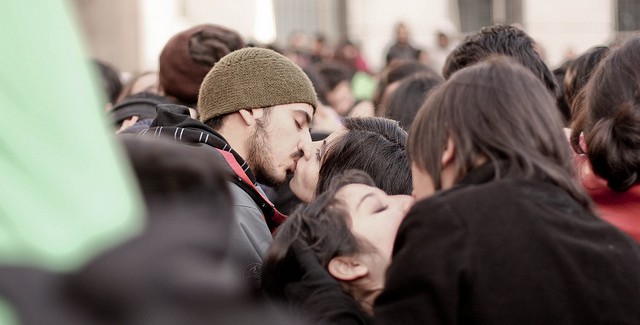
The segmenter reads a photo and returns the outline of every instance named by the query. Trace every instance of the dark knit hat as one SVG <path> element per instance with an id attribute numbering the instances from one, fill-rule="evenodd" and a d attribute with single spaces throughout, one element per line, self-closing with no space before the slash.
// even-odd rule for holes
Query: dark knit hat
<path id="1" fill-rule="evenodd" d="M 261 48 L 246 48 L 234 52 L 221 59 L 206 76 L 201 85 L 197 108 L 201 121 L 205 122 L 210 119 L 217 116 L 235 112 L 244 109 L 259 108 L 296 103 L 308 103 L 315 109 L 317 105 L 317 97 L 312 83 L 300 67 L 284 56 L 274 51 Z"/>
<path id="2" fill-rule="evenodd" d="M 237 32 L 217 25 L 205 24 L 207 25 L 199 25 L 177 34 L 169 40 L 162 51 L 159 61 L 159 82 L 166 95 L 175 97 L 185 104 L 196 104 L 198 93 L 202 80 L 216 62 L 229 53 L 246 46 L 245 42 Z"/>

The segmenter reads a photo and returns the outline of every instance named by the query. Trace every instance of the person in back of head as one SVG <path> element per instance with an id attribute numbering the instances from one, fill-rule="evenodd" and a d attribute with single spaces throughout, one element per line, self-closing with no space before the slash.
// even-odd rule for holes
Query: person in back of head
<path id="1" fill-rule="evenodd" d="M 444 78 L 448 79 L 457 71 L 464 68 L 482 61 L 494 55 L 505 55 L 511 57 L 534 73 L 543 83 L 550 92 L 555 95 L 557 90 L 557 85 L 553 75 L 535 48 L 536 43 L 531 37 L 522 30 L 514 26 L 498 25 L 484 27 L 477 33 L 468 36 L 448 56 L 442 71 Z"/>
<path id="2" fill-rule="evenodd" d="M 577 115 L 573 124 L 570 138 L 572 147 L 578 155 L 574 157 L 574 163 L 578 171 L 578 178 L 594 201 L 601 217 L 624 231 L 640 243 L 640 154 L 640 68 L 637 63 L 640 58 L 640 38 L 635 37 L 622 44 L 619 48 L 612 49 L 595 70 L 584 88 L 576 105 Z"/>
<path id="3" fill-rule="evenodd" d="M 397 88 L 393 92 L 389 98 L 387 103 L 383 105 L 384 111 L 381 112 L 382 116 L 398 121 L 400 126 L 405 130 L 409 130 L 412 123 L 418 111 L 425 101 L 430 91 L 444 81 L 439 75 L 428 73 L 417 73 L 400 81 Z"/>
<path id="4" fill-rule="evenodd" d="M 395 61 L 384 69 L 382 73 L 372 100 L 375 110 L 375 116 L 382 116 L 381 112 L 385 110 L 385 106 L 392 94 L 398 86 L 401 80 L 416 73 L 424 73 L 436 75 L 438 74 L 426 65 L 416 60 L 401 61 Z"/>
<path id="5" fill-rule="evenodd" d="M 105 110 L 109 110 L 116 102 L 119 94 L 123 87 L 119 72 L 116 68 L 109 64 L 103 61 L 96 59 L 92 59 L 92 62 L 97 71 L 99 75 L 104 96 L 106 101 L 105 104 Z"/>
<path id="6" fill-rule="evenodd" d="M 109 112 L 109 116 L 114 124 L 117 133 L 137 133 L 144 129 L 148 128 L 156 115 L 156 105 L 172 103 L 170 99 L 160 94 L 157 72 L 147 71 L 132 78 L 123 88 L 116 103 Z"/>
<path id="7" fill-rule="evenodd" d="M 575 180 L 560 116 L 553 97 L 535 75 L 511 59 L 497 57 L 459 71 L 431 94 L 419 112 L 409 133 L 407 149 L 412 161 L 413 194 L 417 201 L 399 224 L 392 248 L 391 261 L 384 277 L 384 288 L 374 302 L 372 316 L 375 324 L 455 324 L 462 323 L 507 324 L 606 323 L 635 324 L 640 318 L 640 247 L 629 237 L 595 215 L 589 197 Z M 361 323 L 361 314 L 347 293 L 341 293 L 343 286 L 330 276 L 316 256 L 319 247 L 298 241 L 292 248 L 293 267 L 287 277 L 294 280 L 284 285 L 286 298 L 302 305 L 304 311 L 327 323 Z M 353 194 L 342 206 L 350 215 L 367 214 L 372 218 L 394 206 L 381 195 L 378 199 L 367 196 L 354 200 Z M 357 277 L 363 265 L 351 262 L 343 267 Z M 327 305 L 340 311 L 322 319 Z"/>
<path id="8" fill-rule="evenodd" d="M 576 58 L 570 61 L 567 65 L 563 80 L 562 93 L 569 108 L 567 119 L 569 126 L 578 114 L 577 110 L 580 110 L 580 105 L 576 101 L 581 90 L 587 83 L 596 68 L 602 59 L 606 57 L 609 52 L 609 48 L 605 46 L 595 46 Z"/>
<path id="9" fill-rule="evenodd" d="M 236 50 L 246 47 L 244 40 L 236 31 L 218 25 L 208 24 L 194 26 L 175 35 L 165 44 L 159 58 L 159 69 L 156 86 L 157 90 L 131 94 L 131 96 L 124 98 L 114 107 L 112 116 L 118 125 L 133 126 L 137 127 L 125 132 L 136 133 L 144 128 L 148 128 L 150 123 L 156 115 L 155 106 L 166 103 L 173 103 L 188 106 L 192 116 L 196 117 L 197 113 L 194 109 L 198 100 L 200 86 L 205 76 L 222 57 Z M 121 132 L 127 128 L 120 127 Z"/>
<path id="10" fill-rule="evenodd" d="M 298 161 L 304 154 L 303 148 L 310 142 L 309 128 L 317 103 L 317 96 L 309 79 L 302 70 L 289 59 L 271 50 L 256 48 L 246 48 L 231 53 L 221 59 L 206 76 L 201 86 L 197 105 L 199 121 L 188 116 L 186 107 L 177 105 L 158 105 L 158 115 L 150 128 L 140 134 L 159 137 L 167 136 L 175 140 L 193 144 L 222 161 L 229 175 L 234 203 L 234 226 L 232 230 L 232 250 L 230 257 L 237 260 L 245 275 L 255 286 L 259 285 L 259 271 L 263 255 L 272 241 L 272 234 L 285 217 L 277 211 L 257 183 L 275 187 L 285 182 L 287 175 L 294 172 Z"/>
<path id="11" fill-rule="evenodd" d="M 174 99 L 178 103 L 191 107 L 195 107 L 198 100 L 200 85 L 207 74 L 216 63 L 227 54 L 246 47 L 244 40 L 236 31 L 221 26 L 210 24 L 206 24 L 193 27 L 177 34 L 170 39 L 162 50 L 159 60 L 159 83 L 161 92 L 166 96 Z"/>

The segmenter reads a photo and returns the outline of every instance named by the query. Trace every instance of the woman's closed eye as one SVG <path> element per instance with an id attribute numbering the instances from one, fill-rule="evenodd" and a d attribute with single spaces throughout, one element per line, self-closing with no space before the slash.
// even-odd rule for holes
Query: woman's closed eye
<path id="1" fill-rule="evenodd" d="M 375 207 L 374 213 L 379 213 L 384 211 L 387 210 L 388 206 L 389 205 L 383 205 L 381 202 L 376 209 Z"/>

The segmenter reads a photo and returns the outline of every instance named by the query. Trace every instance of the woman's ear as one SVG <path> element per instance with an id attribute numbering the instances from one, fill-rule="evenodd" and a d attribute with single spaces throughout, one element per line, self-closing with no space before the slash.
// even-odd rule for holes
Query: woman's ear
<path id="1" fill-rule="evenodd" d="M 363 263 L 355 256 L 341 256 L 332 258 L 328 265 L 328 271 L 333 277 L 342 281 L 351 281 L 359 279 L 365 276 L 369 273 L 368 267 Z"/>
<path id="2" fill-rule="evenodd" d="M 238 111 L 238 112 L 243 120 L 247 126 L 251 126 L 255 124 L 255 120 L 258 119 L 262 118 L 264 114 L 264 109 L 260 108 L 256 109 L 242 109 Z"/>
<path id="3" fill-rule="evenodd" d="M 448 164 L 452 162 L 455 156 L 456 150 L 455 144 L 450 135 L 447 140 L 447 143 L 444 149 L 441 160 L 441 165 L 444 169 Z"/>

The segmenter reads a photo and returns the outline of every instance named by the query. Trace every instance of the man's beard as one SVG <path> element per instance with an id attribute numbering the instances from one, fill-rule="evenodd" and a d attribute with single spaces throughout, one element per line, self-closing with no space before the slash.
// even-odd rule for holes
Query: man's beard
<path id="1" fill-rule="evenodd" d="M 268 136 L 265 127 L 264 123 L 258 123 L 254 132 L 248 140 L 248 156 L 246 160 L 251 169 L 256 177 L 257 181 L 262 184 L 273 187 L 277 187 L 283 184 L 285 180 L 285 176 L 282 179 L 278 178 L 278 173 L 276 168 L 274 165 L 274 160 L 271 154 L 271 145 L 268 140 Z"/>

